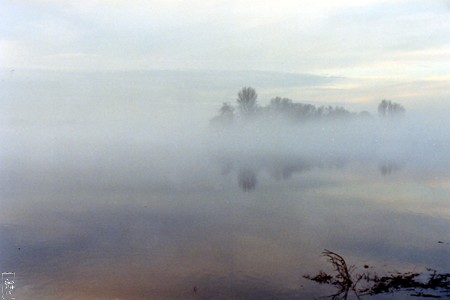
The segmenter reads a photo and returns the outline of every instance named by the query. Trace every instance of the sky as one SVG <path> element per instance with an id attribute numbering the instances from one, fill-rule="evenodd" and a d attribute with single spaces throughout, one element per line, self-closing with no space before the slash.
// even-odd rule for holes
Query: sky
<path id="1" fill-rule="evenodd" d="M 323 105 L 341 105 L 352 111 L 366 110 L 376 114 L 376 105 L 384 98 L 403 104 L 409 112 L 429 110 L 446 115 L 450 112 L 450 0 L 257 0 L 86 0 L 70 1 L 48 0 L 0 0 L 0 98 L 5 99 L 0 104 L 0 113 L 23 119 L 58 115 L 70 120 L 91 114 L 95 119 L 105 111 L 114 111 L 106 117 L 122 115 L 125 120 L 146 111 L 156 102 L 180 107 L 180 103 L 187 103 L 186 110 L 191 110 L 193 102 L 199 104 L 206 114 L 205 119 L 214 114 L 223 102 L 234 102 L 239 89 L 247 85 L 256 88 L 261 106 L 269 103 L 271 98 L 278 96 L 291 98 L 295 101 Z"/>
<path id="2" fill-rule="evenodd" d="M 78 70 L 100 71 L 109 70 L 251 70 L 369 78 L 417 80 L 450 80 L 450 1 L 446 0 L 344 0 L 340 1 L 318 0 L 209 0 L 168 0 L 134 1 L 112 0 L 67 1 L 47 0 L 0 0 L 0 64 L 2 68 L 11 69 Z"/>

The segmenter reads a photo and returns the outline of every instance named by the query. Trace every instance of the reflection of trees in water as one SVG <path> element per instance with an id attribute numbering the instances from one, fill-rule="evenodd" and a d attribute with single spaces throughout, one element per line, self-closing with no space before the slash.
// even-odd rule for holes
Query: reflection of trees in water
<path id="1" fill-rule="evenodd" d="M 257 177 L 255 172 L 247 169 L 248 170 L 243 170 L 239 172 L 238 178 L 239 186 L 245 191 L 250 191 L 255 189 L 257 182 Z"/>
<path id="2" fill-rule="evenodd" d="M 289 179 L 296 173 L 302 173 L 313 169 L 319 167 L 323 166 L 320 164 L 315 164 L 311 162 L 302 161 L 298 161 L 284 162 L 285 163 L 266 161 L 268 162 L 260 162 L 260 164 L 255 164 L 254 168 L 248 167 L 239 170 L 238 177 L 238 182 L 240 187 L 245 191 L 251 191 L 255 189 L 257 184 L 257 177 L 258 171 L 267 170 L 272 177 L 277 180 L 284 180 Z M 232 164 L 228 162 L 223 169 L 225 169 L 230 173 Z"/>
<path id="3" fill-rule="evenodd" d="M 296 162 L 298 163 L 288 164 L 281 164 L 275 165 L 271 168 L 270 172 L 273 177 L 277 180 L 281 180 L 290 179 L 294 173 L 301 173 L 312 169 L 314 167 L 310 164 L 309 164 L 302 162 Z"/>
<path id="4" fill-rule="evenodd" d="M 384 176 L 390 175 L 391 174 L 399 170 L 399 166 L 396 163 L 392 162 L 383 162 L 385 163 L 381 163 L 379 166 L 380 173 Z"/>
<path id="5" fill-rule="evenodd" d="M 222 170 L 222 174 L 228 174 L 236 167 L 238 174 L 239 186 L 246 191 L 255 189 L 257 182 L 257 175 L 262 170 L 266 171 L 276 179 L 289 179 L 296 173 L 300 173 L 318 168 L 325 169 L 342 167 L 343 162 L 335 159 L 345 157 L 345 162 L 353 160 L 352 155 L 361 157 L 356 159 L 358 163 L 373 162 L 372 158 L 363 159 L 371 153 L 366 150 L 377 142 L 380 134 L 370 135 L 375 129 L 391 129 L 396 119 L 405 113 L 405 108 L 400 104 L 387 100 L 382 100 L 378 106 L 378 111 L 381 122 L 373 122 L 373 117 L 366 111 L 358 113 L 349 111 L 342 107 L 336 106 L 316 106 L 312 104 L 296 102 L 288 98 L 274 97 L 267 106 L 262 106 L 257 103 L 257 93 L 253 87 L 244 87 L 238 92 L 235 107 L 230 103 L 224 103 L 219 110 L 219 114 L 211 119 L 211 124 L 217 139 L 224 148 L 226 155 L 233 153 L 238 157 L 230 156 L 220 160 L 227 161 Z M 398 170 L 398 166 L 394 163 L 387 161 L 379 165 L 379 169 L 382 175 L 388 175 Z M 297 157 L 303 152 L 307 157 Z M 356 145 L 356 153 L 351 149 Z M 317 157 L 321 152 L 324 157 Z"/>
<path id="6" fill-rule="evenodd" d="M 319 168 L 334 169 L 343 167 L 345 164 L 342 160 L 337 160 L 333 162 L 322 162 L 308 161 L 303 159 L 293 160 L 269 159 L 254 161 L 246 160 L 247 163 L 242 163 L 238 160 L 234 161 L 230 159 L 221 159 L 221 172 L 223 175 L 232 174 L 234 169 L 238 171 L 238 183 L 240 188 L 244 191 L 251 191 L 255 189 L 258 182 L 257 177 L 260 172 L 267 172 L 270 176 L 276 180 L 286 180 L 291 178 L 294 174 L 298 174 Z"/>
<path id="7" fill-rule="evenodd" d="M 285 159 L 270 157 L 255 159 L 247 158 L 233 159 L 223 157 L 219 159 L 221 167 L 221 175 L 228 175 L 237 172 L 238 186 L 244 191 L 251 191 L 255 189 L 258 183 L 258 174 L 265 172 L 271 176 L 274 180 L 289 180 L 296 174 L 301 174 L 306 172 L 310 172 L 316 169 L 329 170 L 338 170 L 343 168 L 349 162 L 343 159 L 326 160 L 308 160 L 303 158 L 291 159 Z M 399 170 L 399 165 L 391 161 L 379 163 L 379 171 L 384 177 Z"/>

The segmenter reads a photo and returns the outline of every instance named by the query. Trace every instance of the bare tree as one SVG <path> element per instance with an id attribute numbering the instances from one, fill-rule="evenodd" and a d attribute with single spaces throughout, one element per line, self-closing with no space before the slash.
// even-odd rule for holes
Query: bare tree
<path id="1" fill-rule="evenodd" d="M 385 117 L 393 117 L 398 116 L 404 114 L 405 110 L 405 108 L 401 105 L 397 103 L 391 102 L 393 101 L 383 99 L 378 106 L 378 112 L 380 116 Z"/>
<path id="2" fill-rule="evenodd" d="M 291 99 L 287 98 L 275 97 L 276 98 L 271 99 L 269 107 L 270 109 L 278 111 L 288 110 L 291 109 L 293 105 L 293 101 Z"/>
<path id="3" fill-rule="evenodd" d="M 244 87 L 239 91 L 237 101 L 240 110 L 243 115 L 248 115 L 253 114 L 256 110 L 257 105 L 256 104 L 257 95 L 256 90 L 250 87 Z"/>
<path id="4" fill-rule="evenodd" d="M 217 124 L 221 124 L 223 125 L 232 123 L 232 122 L 234 118 L 234 107 L 228 103 L 224 102 L 222 106 L 219 110 L 219 115 L 215 117 L 211 120 L 212 123 Z"/>
<path id="5" fill-rule="evenodd" d="M 220 113 L 220 115 L 227 116 L 233 116 L 234 110 L 234 108 L 228 103 L 224 102 L 222 106 L 219 111 Z"/>

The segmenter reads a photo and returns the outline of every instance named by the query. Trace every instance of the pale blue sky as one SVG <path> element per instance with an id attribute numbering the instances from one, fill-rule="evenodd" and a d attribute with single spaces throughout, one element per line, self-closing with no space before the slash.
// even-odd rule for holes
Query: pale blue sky
<path id="1" fill-rule="evenodd" d="M 441 186 L 448 186 L 448 135 L 450 108 L 450 6 L 449 0 L 344 0 L 340 1 L 308 0 L 151 0 L 147 1 L 117 0 L 0 0 L 0 140 L 5 147 L 0 152 L 0 160 L 9 162 L 14 159 L 19 167 L 30 165 L 39 170 L 65 162 L 95 166 L 99 160 L 122 163 L 122 155 L 130 155 L 132 164 L 140 165 L 140 158 L 156 157 L 155 161 L 164 161 L 167 148 L 175 151 L 175 157 L 185 150 L 195 152 L 204 141 L 203 132 L 224 101 L 235 104 L 237 92 L 244 86 L 252 86 L 258 91 L 258 104 L 265 105 L 275 96 L 288 97 L 294 101 L 319 105 L 341 105 L 353 112 L 367 110 L 376 116 L 378 103 L 384 98 L 400 103 L 407 109 L 406 121 L 399 126 L 357 128 L 333 129 L 346 139 L 337 149 L 333 140 L 318 127 L 306 135 L 301 132 L 287 135 L 284 155 L 305 150 L 307 155 L 326 151 L 344 153 L 350 160 L 383 157 L 442 170 L 443 176 L 434 180 Z M 261 141 L 257 138 L 253 147 L 268 150 L 279 139 L 277 131 L 268 124 Z M 385 133 L 390 137 L 380 153 L 374 146 Z M 245 143 L 225 142 L 223 149 L 231 146 L 230 154 Z M 179 164 L 171 163 L 169 174 L 178 172 Z M 365 136 L 358 135 L 347 129 L 354 129 Z M 15 164 L 8 164 L 10 170 L 15 170 Z M 110 151 L 105 157 L 103 149 Z"/>
<path id="2" fill-rule="evenodd" d="M 0 63 L 3 68 L 28 68 L 70 70 L 119 70 L 142 69 L 201 70 L 257 70 L 371 78 L 450 79 L 450 1 L 442 0 L 343 1 L 307 0 L 298 1 L 288 0 L 268 1 L 236 0 L 144 1 L 100 0 L 78 1 L 34 0 L 1 0 L 0 5 Z"/>
<path id="3" fill-rule="evenodd" d="M 27 99 L 57 99 L 64 94 L 73 96 L 78 92 L 88 90 L 85 99 L 116 98 L 124 102 L 130 94 L 139 99 L 209 102 L 215 107 L 223 101 L 234 101 L 238 89 L 246 85 L 254 86 L 260 95 L 260 103 L 266 103 L 274 96 L 290 97 L 294 100 L 324 104 L 361 104 L 363 109 L 373 108 L 381 99 L 386 98 L 402 103 L 407 107 L 420 106 L 424 109 L 435 104 L 450 110 L 450 0 L 208 0 L 127 0 L 84 0 L 72 1 L 50 0 L 0 0 L 0 78 L 3 84 L 0 95 L 11 103 L 18 103 Z M 102 75 L 91 75 L 96 72 L 168 70 L 172 73 L 148 74 L 140 80 L 134 80 L 140 73 L 132 75 L 112 88 L 108 82 L 121 75 L 104 80 Z M 27 88 L 24 70 L 43 71 L 87 71 L 76 84 L 72 84 L 73 76 L 34 72 L 34 89 Z M 118 92 L 103 95 L 100 91 L 112 89 Z M 16 70 L 14 80 L 8 76 L 12 69 Z M 56 75 L 59 84 L 52 83 Z"/>

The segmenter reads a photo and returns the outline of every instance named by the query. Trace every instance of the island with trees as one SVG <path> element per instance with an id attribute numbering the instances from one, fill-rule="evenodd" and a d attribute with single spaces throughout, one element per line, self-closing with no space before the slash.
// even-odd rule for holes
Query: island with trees
<path id="1" fill-rule="evenodd" d="M 257 101 L 258 96 L 254 88 L 250 87 L 243 87 L 238 93 L 235 107 L 230 103 L 223 103 L 218 115 L 211 119 L 211 123 L 218 126 L 231 124 L 237 121 L 262 120 L 280 120 L 297 123 L 305 122 L 315 120 L 342 120 L 354 118 L 366 118 L 372 116 L 368 111 L 357 112 L 351 112 L 340 106 L 316 106 L 312 104 L 298 103 L 288 98 L 276 97 L 270 100 L 269 104 L 265 106 L 259 105 Z M 382 100 L 378 106 L 378 113 L 380 117 L 387 118 L 393 118 L 401 116 L 405 113 L 405 108 L 400 104 L 387 100 Z"/>
<path id="2" fill-rule="evenodd" d="M 384 177 L 399 169 L 399 164 L 381 151 L 376 152 L 376 148 L 385 146 L 389 149 L 393 124 L 390 120 L 395 120 L 405 114 L 405 108 L 400 104 L 387 100 L 382 100 L 378 106 L 378 122 L 374 122 L 377 117 L 366 111 L 352 112 L 340 106 L 324 106 L 295 102 L 289 98 L 275 97 L 265 106 L 259 105 L 256 90 L 251 87 L 244 87 L 238 92 L 235 104 L 223 103 L 216 116 L 211 119 L 211 127 L 214 131 L 213 139 L 215 147 L 211 154 L 222 166 L 222 173 L 227 174 L 236 170 L 239 185 L 243 191 L 251 191 L 257 186 L 258 174 L 263 171 L 276 179 L 288 179 L 294 174 L 322 168 L 340 169 L 349 161 L 362 159 L 361 153 L 370 148 L 375 151 L 381 173 Z M 356 146 L 353 140 L 359 141 Z M 349 153 L 359 153 L 354 155 Z"/>

